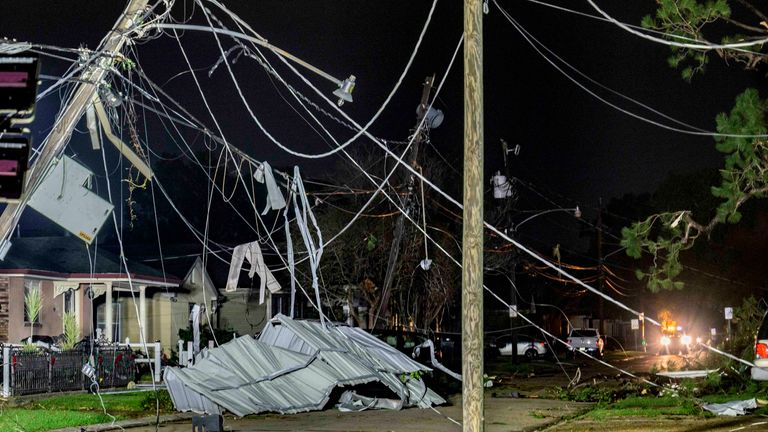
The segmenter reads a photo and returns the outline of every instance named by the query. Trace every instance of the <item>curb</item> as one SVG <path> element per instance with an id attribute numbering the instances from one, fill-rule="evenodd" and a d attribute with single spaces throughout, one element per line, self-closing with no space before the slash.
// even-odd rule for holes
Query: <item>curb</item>
<path id="1" fill-rule="evenodd" d="M 95 425 L 71 427 L 53 430 L 49 432 L 97 432 L 117 430 L 148 426 L 156 424 L 157 418 L 153 416 L 134 419 L 129 419 L 117 421 L 113 423 L 95 424 Z M 190 420 L 197 414 L 193 413 L 179 413 L 181 414 L 163 415 L 158 418 L 160 424 Z"/>

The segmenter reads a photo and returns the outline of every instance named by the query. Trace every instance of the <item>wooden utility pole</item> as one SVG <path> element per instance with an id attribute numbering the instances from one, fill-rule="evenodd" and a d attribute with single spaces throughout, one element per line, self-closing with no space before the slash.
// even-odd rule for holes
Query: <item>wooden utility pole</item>
<path id="1" fill-rule="evenodd" d="M 53 160 L 61 154 L 68 143 L 72 132 L 96 93 L 99 85 L 108 75 L 114 57 L 118 55 L 128 39 L 128 32 L 135 24 L 147 5 L 148 0 L 130 0 L 128 5 L 103 43 L 95 52 L 103 52 L 102 56 L 85 69 L 78 79 L 80 83 L 73 96 L 59 118 L 57 123 L 45 141 L 45 145 L 36 161 L 30 168 L 27 174 L 24 196 L 18 204 L 14 203 L 8 204 L 0 217 L 0 244 L 5 244 L 5 240 L 9 238 L 19 219 L 29 198 L 40 183 Z"/>
<path id="2" fill-rule="evenodd" d="M 379 315 L 387 318 L 389 314 L 388 307 L 389 298 L 400 252 L 400 246 L 405 228 L 405 214 L 400 214 L 396 223 L 385 276 L 382 292 L 382 296 L 379 304 L 378 312 L 373 316 L 377 319 Z M 427 112 L 429 105 L 429 98 L 435 78 L 435 74 L 425 79 L 420 104 L 417 110 L 417 122 L 414 130 L 417 134 L 414 138 L 413 146 L 410 155 L 410 166 L 416 170 L 418 165 L 417 160 L 421 142 L 423 141 L 426 134 L 424 130 L 429 125 L 419 128 Z M 411 173 L 408 183 L 408 193 L 403 208 L 406 212 L 411 213 L 415 183 L 415 175 Z M 369 328 L 375 328 L 377 323 L 369 323 Z"/>
<path id="3" fill-rule="evenodd" d="M 463 431 L 482 432 L 484 423 L 483 376 L 483 212 L 483 126 L 483 81 L 482 0 L 464 0 L 464 166 L 462 260 L 462 371 Z"/>
<path id="4" fill-rule="evenodd" d="M 598 265 L 598 288 L 601 295 L 599 298 L 599 331 L 602 337 L 605 338 L 604 317 L 604 297 L 602 296 L 604 289 L 604 279 L 605 277 L 604 272 L 603 253 L 602 248 L 603 244 L 602 207 L 602 198 L 599 198 L 599 203 L 597 223 L 597 243 Z"/>

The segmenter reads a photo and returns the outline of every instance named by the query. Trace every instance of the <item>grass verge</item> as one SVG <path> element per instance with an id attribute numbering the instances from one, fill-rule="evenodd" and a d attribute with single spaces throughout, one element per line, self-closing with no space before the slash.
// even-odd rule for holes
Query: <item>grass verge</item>
<path id="1" fill-rule="evenodd" d="M 80 394 L 56 396 L 35 401 L 23 406 L 3 409 L 0 413 L 0 431 L 16 431 L 39 432 L 69 427 L 106 423 L 116 420 L 154 415 L 155 411 L 155 395 L 151 392 L 139 392 L 112 395 L 110 394 L 102 395 L 106 411 L 109 415 L 105 414 L 98 397 L 93 394 Z M 161 414 L 166 414 L 174 409 L 168 403 L 169 397 L 165 390 L 158 392 Z"/>
<path id="2" fill-rule="evenodd" d="M 611 404 L 603 405 L 599 405 L 585 415 L 585 417 L 601 420 L 613 417 L 625 417 L 629 416 L 638 417 L 683 416 L 712 416 L 710 414 L 696 405 L 694 401 L 690 399 L 668 396 L 661 397 L 630 397 Z"/>

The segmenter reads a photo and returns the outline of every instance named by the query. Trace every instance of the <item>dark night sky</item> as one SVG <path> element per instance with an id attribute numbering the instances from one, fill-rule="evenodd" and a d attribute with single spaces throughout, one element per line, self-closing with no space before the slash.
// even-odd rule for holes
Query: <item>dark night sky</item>
<path id="1" fill-rule="evenodd" d="M 485 111 L 486 178 L 502 166 L 500 138 L 522 146 L 522 152 L 512 163 L 512 173 L 558 195 L 552 197 L 565 207 L 580 203 L 590 218 L 600 196 L 606 200 L 627 193 L 652 192 L 671 171 L 684 172 L 722 164 L 711 138 L 681 135 L 632 119 L 584 93 L 538 56 L 493 5 L 485 20 Z M 229 7 L 272 43 L 341 78 L 354 73 L 358 79 L 354 103 L 343 108 L 359 122 L 366 123 L 390 91 L 410 54 L 432 2 L 394 1 L 389 2 L 265 0 L 226 2 Z M 735 96 L 747 86 L 755 86 L 757 76 L 713 59 L 705 75 L 698 76 L 689 84 L 665 64 L 669 48 L 637 38 L 612 25 L 522 1 L 500 1 L 509 13 L 546 45 L 592 78 L 681 120 L 711 130 L 717 113 L 731 108 Z M 82 44 L 94 49 L 124 7 L 124 2 L 78 1 L 75 8 L 70 2 L 28 1 L 3 2 L 4 9 L 14 11 L 0 15 L 0 36 L 70 47 Z M 329 161 L 308 161 L 289 156 L 266 139 L 253 124 L 236 95 L 223 66 L 209 80 L 205 72 L 219 58 L 211 35 L 186 33 L 182 40 L 195 67 L 204 68 L 200 76 L 226 137 L 256 157 L 268 160 L 275 166 L 299 164 L 313 176 L 327 173 Z M 423 77 L 435 72 L 442 75 L 462 30 L 462 3 L 442 0 L 438 5 L 423 45 L 403 85 L 372 130 L 375 135 L 391 139 L 404 139 L 412 126 Z M 283 101 L 266 75 L 254 62 L 241 59 L 233 67 L 255 110 L 270 131 L 291 148 L 312 152 L 326 151 L 328 147 Z M 432 141 L 448 159 L 460 166 L 462 141 L 462 65 L 460 56 L 436 105 L 446 113 L 446 122 L 432 134 Z M 167 37 L 138 46 L 140 64 L 155 82 L 162 83 L 186 69 L 175 41 Z M 164 87 L 207 123 L 213 125 L 203 108 L 191 78 L 185 73 Z M 620 19 L 635 24 L 655 7 L 654 1 L 624 3 L 608 11 Z M 35 142 L 41 142 L 59 102 L 53 97 L 40 102 Z M 68 153 L 90 153 L 86 134 L 76 134 Z M 62 64 L 46 60 L 42 73 L 61 74 Z M 592 13 L 586 3 L 552 2 Z M 321 90 L 333 91 L 333 86 L 321 79 L 310 78 Z M 157 151 L 173 151 L 168 142 L 157 142 Z M 312 92 L 293 79 L 292 83 L 306 95 Z M 614 97 L 608 98 L 624 107 L 638 110 Z M 333 129 L 344 139 L 350 134 L 346 131 Z M 546 203 L 533 204 L 544 209 Z"/>
<path id="2" fill-rule="evenodd" d="M 522 145 L 521 164 L 539 179 L 568 196 L 584 201 L 594 197 L 653 190 L 667 172 L 685 167 L 715 166 L 721 161 L 710 138 L 685 136 L 647 125 L 618 112 L 585 94 L 542 60 L 493 6 L 485 21 L 485 63 L 487 172 L 498 168 L 499 138 Z M 408 58 L 431 2 L 369 2 L 363 7 L 352 1 L 315 2 L 282 1 L 228 2 L 230 7 L 273 43 L 341 78 L 352 72 L 358 76 L 355 103 L 344 108 L 361 122 L 370 117 L 388 92 Z M 611 25 L 523 2 L 501 2 L 508 11 L 545 44 L 591 77 L 680 119 L 705 128 L 712 128 L 715 114 L 730 107 L 734 97 L 756 77 L 713 61 L 707 73 L 688 84 L 679 79 L 679 73 L 666 66 L 667 47 L 639 39 Z M 65 2 L 34 1 L 5 2 L 15 13 L 2 15 L 0 26 L 3 36 L 76 48 L 81 43 L 93 48 L 121 11 L 124 2 L 80 1 L 75 9 Z M 415 102 L 420 94 L 420 81 L 431 72 L 442 73 L 461 32 L 461 5 L 456 2 L 439 2 L 423 48 L 402 88 L 375 129 L 377 135 L 401 139 L 413 124 Z M 301 120 L 289 114 L 263 73 L 245 74 L 254 70 L 253 62 L 242 61 L 234 66 L 272 130 L 290 146 L 317 152 L 327 147 L 315 135 L 307 134 Z M 222 67 L 213 77 L 217 94 L 211 95 L 217 114 L 231 118 L 224 130 L 260 157 L 296 163 L 258 135 L 238 101 L 232 99 L 227 76 Z M 434 141 L 457 156 L 461 141 L 461 62 L 457 64 L 438 104 L 447 113 L 446 129 L 436 131 Z M 186 68 L 173 41 L 167 38 L 139 46 L 140 61 L 150 76 L 160 83 Z M 208 66 L 217 60 L 210 34 L 185 35 L 183 41 L 196 67 Z M 632 2 L 632 6 L 610 11 L 620 18 L 635 23 L 655 6 L 653 2 Z M 192 106 L 199 105 L 191 80 L 178 78 L 173 94 Z M 39 117 L 46 119 L 58 102 L 51 98 L 42 103 Z M 61 70 L 59 65 L 44 65 L 44 72 Z M 321 80 L 312 79 L 322 89 L 333 90 Z"/>

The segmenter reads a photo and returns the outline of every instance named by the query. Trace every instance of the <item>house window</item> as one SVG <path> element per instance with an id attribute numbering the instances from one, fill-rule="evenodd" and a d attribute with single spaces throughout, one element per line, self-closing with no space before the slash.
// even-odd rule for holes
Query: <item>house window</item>
<path id="1" fill-rule="evenodd" d="M 28 312 L 29 312 L 27 302 L 28 297 L 29 299 L 30 294 L 36 291 L 38 298 L 41 294 L 40 287 L 40 280 L 25 280 L 24 283 L 25 300 L 24 313 L 24 323 L 31 323 L 30 318 Z M 39 309 L 34 321 L 35 324 L 40 324 L 40 318 L 41 312 Z"/>
<path id="2" fill-rule="evenodd" d="M 112 302 L 113 320 L 111 332 L 112 334 L 112 341 L 118 341 L 122 339 L 121 318 L 121 304 L 118 302 Z M 107 336 L 106 321 L 106 302 L 105 304 L 99 305 L 97 309 L 97 328 L 101 329 L 105 337 Z"/>
<path id="3" fill-rule="evenodd" d="M 74 290 L 70 289 L 63 294 L 63 309 L 64 313 L 68 313 L 75 314 L 75 299 Z"/>

